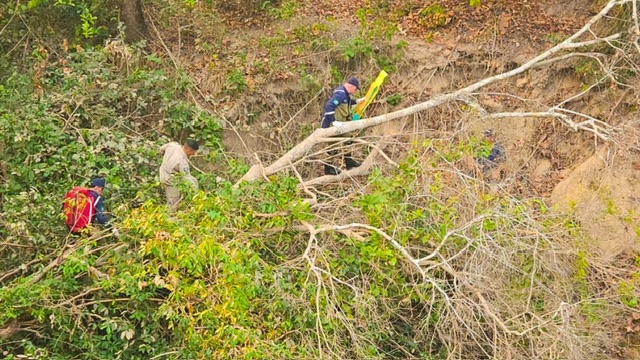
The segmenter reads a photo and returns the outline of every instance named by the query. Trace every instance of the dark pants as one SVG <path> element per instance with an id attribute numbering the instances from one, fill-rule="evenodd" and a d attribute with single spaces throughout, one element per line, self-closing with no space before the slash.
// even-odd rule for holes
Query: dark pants
<path id="1" fill-rule="evenodd" d="M 345 166 L 347 170 L 360 166 L 360 163 L 353 159 L 351 151 L 343 154 L 343 161 Z M 339 174 L 341 170 L 337 167 L 327 163 L 325 163 L 324 167 L 324 171 L 325 175 L 335 175 Z M 327 121 L 323 114 L 321 121 L 321 128 L 329 128 L 331 125 L 331 123 Z M 331 156 L 335 156 L 339 154 L 338 150 L 332 150 L 327 153 Z M 347 141 L 346 144 L 348 147 L 354 143 L 351 141 Z M 348 119 L 341 121 L 352 121 L 349 117 Z"/>
<path id="2" fill-rule="evenodd" d="M 345 166 L 347 170 L 360 166 L 360 163 L 352 157 L 351 150 L 346 153 L 342 153 L 342 158 Z M 324 171 L 325 175 L 335 175 L 339 174 L 341 170 L 337 167 L 327 163 L 325 163 L 324 167 Z M 340 150 L 338 149 L 328 151 L 328 154 L 333 157 L 340 154 Z M 348 147 L 354 143 L 351 141 L 347 141 L 346 144 Z"/>

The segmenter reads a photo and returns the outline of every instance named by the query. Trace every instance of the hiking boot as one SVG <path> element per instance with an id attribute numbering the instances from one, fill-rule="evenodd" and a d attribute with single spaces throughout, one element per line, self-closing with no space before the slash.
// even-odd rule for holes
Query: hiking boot
<path id="1" fill-rule="evenodd" d="M 361 164 L 352 158 L 350 157 L 345 157 L 344 160 L 347 170 L 354 168 L 359 167 Z"/>
<path id="2" fill-rule="evenodd" d="M 326 165 L 325 163 L 324 168 L 324 174 L 327 175 L 338 175 L 340 172 L 340 170 L 330 165 Z"/>

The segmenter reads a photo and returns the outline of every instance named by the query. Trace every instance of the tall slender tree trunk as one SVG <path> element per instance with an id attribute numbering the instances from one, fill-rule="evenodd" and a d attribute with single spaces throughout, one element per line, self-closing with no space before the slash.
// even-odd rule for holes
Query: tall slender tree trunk
<path id="1" fill-rule="evenodd" d="M 125 24 L 125 41 L 128 43 L 134 43 L 144 39 L 149 39 L 149 34 L 142 10 L 142 0 L 119 0 L 120 14 L 121 21 Z"/>

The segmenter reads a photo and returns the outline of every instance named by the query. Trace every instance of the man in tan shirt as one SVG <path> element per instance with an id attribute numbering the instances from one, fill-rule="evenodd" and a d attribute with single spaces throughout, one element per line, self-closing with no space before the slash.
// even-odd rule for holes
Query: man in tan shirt
<path id="1" fill-rule="evenodd" d="M 179 190 L 171 181 L 173 174 L 179 174 L 193 184 L 194 188 L 198 188 L 198 180 L 190 174 L 190 167 L 188 158 L 195 154 L 199 148 L 199 144 L 195 140 L 189 139 L 182 145 L 176 142 L 172 142 L 164 145 L 159 149 L 163 156 L 163 160 L 159 169 L 159 173 L 161 185 L 165 192 L 169 209 L 173 212 L 177 210 L 182 199 L 182 195 Z"/>

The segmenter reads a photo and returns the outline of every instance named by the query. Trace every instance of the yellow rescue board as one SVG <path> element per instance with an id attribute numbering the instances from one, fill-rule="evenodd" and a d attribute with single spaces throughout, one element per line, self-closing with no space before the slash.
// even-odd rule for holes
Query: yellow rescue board
<path id="1" fill-rule="evenodd" d="M 365 100 L 358 104 L 355 108 L 352 118 L 354 120 L 358 120 L 362 118 L 365 110 L 368 106 L 374 99 L 378 93 L 383 82 L 388 75 L 384 70 L 381 70 L 378 76 L 370 86 L 365 96 Z"/>

